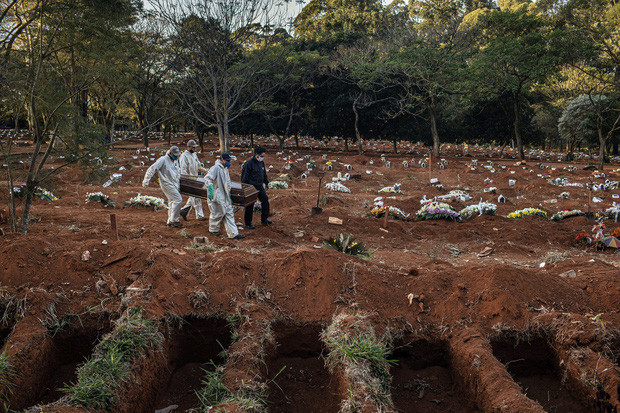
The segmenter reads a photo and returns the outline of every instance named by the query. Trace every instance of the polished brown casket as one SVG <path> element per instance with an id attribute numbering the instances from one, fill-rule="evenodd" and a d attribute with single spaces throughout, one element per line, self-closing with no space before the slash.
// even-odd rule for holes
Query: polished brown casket
<path id="1" fill-rule="evenodd" d="M 245 207 L 254 204 L 258 197 L 258 192 L 252 185 L 236 182 L 231 182 L 231 197 L 234 205 Z M 204 199 L 208 199 L 207 195 L 208 193 L 207 189 L 205 186 L 205 177 L 195 177 L 187 175 L 181 175 L 180 184 L 180 193 L 186 195 Z"/>

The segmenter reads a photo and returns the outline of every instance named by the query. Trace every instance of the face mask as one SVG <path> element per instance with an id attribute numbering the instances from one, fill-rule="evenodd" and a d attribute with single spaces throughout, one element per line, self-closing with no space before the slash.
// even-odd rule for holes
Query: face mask
<path id="1" fill-rule="evenodd" d="M 260 163 L 261 162 L 264 160 L 264 156 L 258 156 L 257 159 Z"/>
<path id="2" fill-rule="evenodd" d="M 193 154 L 194 153 L 194 149 L 190 149 L 189 152 Z"/>
<path id="3" fill-rule="evenodd" d="M 227 168 L 229 168 L 231 166 L 231 162 L 229 161 L 228 161 L 223 165 Z"/>
<path id="4" fill-rule="evenodd" d="M 175 162 L 178 158 L 179 157 L 175 155 L 171 155 L 172 160 L 175 160 Z"/>

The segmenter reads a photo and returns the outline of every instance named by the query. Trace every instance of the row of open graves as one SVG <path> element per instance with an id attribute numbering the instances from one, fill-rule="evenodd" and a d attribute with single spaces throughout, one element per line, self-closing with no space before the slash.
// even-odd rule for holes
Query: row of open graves
<path id="1" fill-rule="evenodd" d="M 327 412 L 349 411 L 372 412 L 617 412 L 619 408 L 620 372 L 617 365 L 618 341 L 578 337 L 579 324 L 572 333 L 563 326 L 579 323 L 564 314 L 549 315 L 546 326 L 517 332 L 506 329 L 488 337 L 472 329 L 432 333 L 433 328 L 425 328 L 424 332 L 394 332 L 387 347 L 375 346 L 388 338 L 378 335 L 369 319 L 362 312 L 343 312 L 334 317 L 331 323 L 297 323 L 259 311 L 251 304 L 246 304 L 233 316 L 203 316 L 174 317 L 158 322 L 160 343 L 143 348 L 132 360 L 129 371 L 120 381 L 108 405 L 82 406 L 67 392 L 70 385 L 90 378 L 77 374 L 86 359 L 102 354 L 101 339 L 120 325 L 101 315 L 83 315 L 58 331 L 43 327 L 36 332 L 25 319 L 3 330 L 5 354 L 13 360 L 12 376 L 2 378 L 4 411 L 57 412 L 63 411 L 162 412 L 210 411 L 208 406 L 217 405 L 212 411 Z"/>

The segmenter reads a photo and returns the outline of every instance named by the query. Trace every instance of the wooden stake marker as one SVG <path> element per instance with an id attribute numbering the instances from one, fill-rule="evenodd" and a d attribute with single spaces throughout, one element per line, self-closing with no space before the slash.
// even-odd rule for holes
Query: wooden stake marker
<path id="1" fill-rule="evenodd" d="M 118 241 L 119 239 L 117 224 L 116 214 L 110 214 L 110 222 L 112 231 L 115 236 Z"/>

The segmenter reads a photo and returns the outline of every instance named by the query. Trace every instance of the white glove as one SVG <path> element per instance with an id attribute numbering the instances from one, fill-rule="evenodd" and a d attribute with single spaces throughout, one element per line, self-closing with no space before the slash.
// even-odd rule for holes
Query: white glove
<path id="1" fill-rule="evenodd" d="M 149 184 L 150 183 L 144 182 L 143 181 L 142 186 L 143 188 L 147 188 Z"/>

